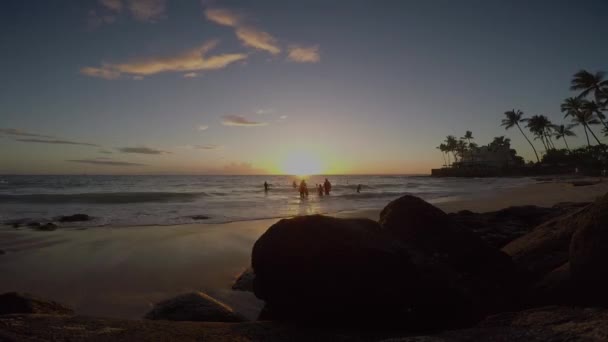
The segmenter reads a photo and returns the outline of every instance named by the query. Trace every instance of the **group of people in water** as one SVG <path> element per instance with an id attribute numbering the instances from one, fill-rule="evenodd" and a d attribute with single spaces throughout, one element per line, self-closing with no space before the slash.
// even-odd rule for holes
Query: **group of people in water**
<path id="1" fill-rule="evenodd" d="M 322 184 L 316 184 L 315 189 L 317 190 L 318 196 L 322 197 L 323 196 L 329 196 L 332 189 L 332 185 L 326 177 Z M 308 198 L 309 194 L 308 186 L 305 180 L 303 178 L 298 186 L 296 180 L 293 180 L 292 187 L 298 190 L 301 198 Z M 264 182 L 264 191 L 268 192 L 271 186 L 266 182 Z M 357 194 L 361 192 L 362 185 L 360 184 L 356 188 Z"/>

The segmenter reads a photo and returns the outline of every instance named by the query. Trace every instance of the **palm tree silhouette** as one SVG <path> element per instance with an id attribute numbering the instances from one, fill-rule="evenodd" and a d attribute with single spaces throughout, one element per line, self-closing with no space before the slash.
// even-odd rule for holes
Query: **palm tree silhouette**
<path id="1" fill-rule="evenodd" d="M 584 112 L 582 111 L 577 113 L 575 117 L 572 120 L 574 125 L 581 125 L 587 129 L 592 135 L 600 146 L 604 146 L 599 140 L 590 127 L 590 125 L 595 125 L 600 123 L 591 112 Z M 589 137 L 587 136 L 588 147 L 592 145 L 589 142 Z"/>
<path id="2" fill-rule="evenodd" d="M 442 152 L 442 156 L 444 161 L 444 166 L 450 166 L 447 163 L 446 156 L 447 150 L 447 146 L 443 143 L 436 147 L 436 148 L 440 150 Z"/>
<path id="3" fill-rule="evenodd" d="M 457 140 L 454 136 L 450 135 L 449 134 L 446 138 L 445 143 L 446 143 L 447 151 L 452 153 L 455 162 L 457 162 L 456 150 L 457 146 Z M 449 159 L 449 155 L 448 153 L 448 157 Z"/>
<path id="4" fill-rule="evenodd" d="M 470 146 L 471 143 L 471 139 L 472 141 L 474 138 L 472 134 L 472 132 L 467 130 L 465 134 L 461 139 L 467 140 L 467 142 Z"/>
<path id="5" fill-rule="evenodd" d="M 608 130 L 608 126 L 604 120 L 606 119 L 605 115 L 602 113 L 602 109 L 598 104 L 597 102 L 593 101 L 582 100 L 581 106 L 581 110 L 583 111 L 587 111 L 596 116 L 600 121 L 606 130 L 607 128 Z"/>
<path id="6" fill-rule="evenodd" d="M 555 133 L 554 134 L 556 140 L 563 138 L 566 147 L 568 151 L 571 151 L 568 145 L 566 137 L 571 136 L 575 136 L 575 133 L 570 129 L 574 127 L 574 125 L 567 125 L 560 124 L 562 125 L 554 125 L 553 128 Z"/>
<path id="7" fill-rule="evenodd" d="M 552 126 L 553 126 L 550 121 L 546 116 L 542 115 L 535 115 L 530 118 L 521 120 L 527 122 L 526 126 L 536 137 L 536 139 L 540 139 L 544 146 L 546 152 L 550 149 L 554 148 L 552 140 L 550 138 Z"/>
<path id="8" fill-rule="evenodd" d="M 523 119 L 523 111 L 513 109 L 504 113 L 506 118 L 502 120 L 501 126 L 505 126 L 506 131 L 514 126 L 516 126 L 524 137 L 528 142 L 532 148 L 537 160 L 540 164 L 540 160 L 538 154 L 533 144 L 525 134 L 521 128 L 519 124 L 521 122 L 525 122 L 525 119 Z"/>
<path id="9" fill-rule="evenodd" d="M 602 70 L 593 74 L 585 70 L 581 70 L 574 74 L 571 84 L 570 90 L 581 90 L 581 93 L 577 96 L 580 98 L 588 97 L 592 92 L 597 102 L 599 102 L 600 98 L 608 96 L 608 80 L 605 79 L 605 74 Z"/>
<path id="10" fill-rule="evenodd" d="M 572 97 L 565 99 L 561 106 L 561 112 L 565 113 L 564 118 L 571 116 L 574 123 L 575 121 L 574 126 L 582 125 L 584 130 L 588 146 L 591 146 L 587 130 L 587 127 L 588 126 L 576 118 L 583 112 L 582 107 L 583 103 L 581 99 L 577 97 Z"/>

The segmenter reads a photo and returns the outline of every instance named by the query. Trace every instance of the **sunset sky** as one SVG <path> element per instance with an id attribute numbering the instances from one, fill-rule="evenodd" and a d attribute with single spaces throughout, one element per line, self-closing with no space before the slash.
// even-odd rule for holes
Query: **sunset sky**
<path id="1" fill-rule="evenodd" d="M 505 111 L 516 107 L 528 115 L 543 114 L 561 124 L 560 101 L 574 94 L 568 90 L 571 75 L 582 68 L 592 71 L 608 70 L 608 1 L 492 1 L 279 1 L 121 0 L 56 1 L 10 0 L 0 3 L 0 173 L 87 173 L 91 174 L 208 173 L 284 173 L 304 167 L 326 173 L 426 173 L 443 162 L 436 146 L 449 134 L 459 137 L 470 129 L 480 146 L 499 134 L 509 136 L 518 152 L 529 160 L 533 155 L 517 131 L 506 131 L 499 125 Z M 571 145 L 582 144 L 583 133 L 579 130 Z"/>

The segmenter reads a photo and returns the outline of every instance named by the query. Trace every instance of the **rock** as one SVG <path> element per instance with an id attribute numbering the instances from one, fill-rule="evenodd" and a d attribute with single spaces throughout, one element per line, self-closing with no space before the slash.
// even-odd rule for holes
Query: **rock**
<path id="1" fill-rule="evenodd" d="M 414 295 L 421 286 L 415 269 L 409 261 L 407 253 L 398 242 L 384 236 L 378 223 L 367 219 L 341 219 L 317 215 L 283 219 L 271 226 L 255 243 L 252 253 L 252 265 L 255 273 L 254 284 L 254 295 L 267 302 L 265 311 L 274 313 L 269 318 L 284 320 L 302 320 L 310 322 L 339 324 L 351 321 L 365 321 L 371 324 L 384 321 L 406 321 L 408 309 L 418 297 Z"/>
<path id="2" fill-rule="evenodd" d="M 569 261 L 569 247 L 572 236 L 578 228 L 578 222 L 581 217 L 585 216 L 593 205 L 588 205 L 584 207 L 575 209 L 568 213 L 552 219 L 534 228 L 531 232 L 512 241 L 501 249 L 512 257 L 515 264 L 528 271 L 532 279 L 538 280 L 544 277 L 548 273 Z"/>
<path id="3" fill-rule="evenodd" d="M 569 262 L 548 273 L 541 280 L 534 284 L 530 290 L 527 301 L 526 301 L 530 307 L 548 305 L 573 305 L 580 301 L 577 297 L 577 293 L 574 290 L 571 278 L 570 266 Z"/>
<path id="4" fill-rule="evenodd" d="M 187 321 L 222 322 L 241 322 L 245 320 L 244 318 L 234 312 L 231 308 L 224 304 L 201 292 L 193 292 L 184 294 L 178 296 L 161 302 L 154 305 L 153 309 L 144 316 L 145 319 L 154 320 Z"/>
<path id="5" fill-rule="evenodd" d="M 253 287 L 254 277 L 255 279 L 255 274 L 252 268 L 250 267 L 243 271 L 236 280 L 232 287 L 233 290 L 246 291 L 252 292 L 254 291 Z"/>
<path id="6" fill-rule="evenodd" d="M 55 224 L 50 222 L 43 225 L 41 225 L 35 228 L 35 229 L 43 231 L 53 231 L 57 229 L 59 227 Z"/>
<path id="7" fill-rule="evenodd" d="M 56 302 L 43 299 L 25 293 L 10 292 L 6 293 L 0 294 L 0 315 L 23 313 L 36 314 L 73 315 L 73 310 L 63 305 Z"/>
<path id="8" fill-rule="evenodd" d="M 205 220 L 210 219 L 210 217 L 205 215 L 194 215 L 189 217 L 192 219 L 195 220 Z"/>
<path id="9" fill-rule="evenodd" d="M 42 225 L 41 224 L 40 222 L 29 222 L 27 225 L 27 227 L 32 228 L 38 228 Z"/>
<path id="10" fill-rule="evenodd" d="M 368 219 L 341 219 L 315 215 L 282 220 L 269 228 L 253 246 L 254 294 L 267 303 L 264 312 L 265 319 L 304 320 L 334 324 L 342 323 L 351 324 L 394 324 L 401 327 L 408 326 L 415 329 L 433 329 L 470 324 L 490 313 L 514 307 L 516 295 L 521 288 L 517 273 L 508 256 L 486 244 L 472 233 L 454 224 L 445 213 L 422 200 L 410 196 L 389 204 L 381 216 L 384 227 Z M 410 207 L 412 220 L 408 219 Z"/>
<path id="11" fill-rule="evenodd" d="M 75 215 L 61 216 L 55 219 L 58 219 L 56 220 L 63 223 L 68 222 L 75 222 L 88 221 L 94 219 L 90 216 L 85 214 L 73 214 Z"/>
<path id="12" fill-rule="evenodd" d="M 608 194 L 602 198 L 598 199 L 584 214 L 580 216 L 576 225 L 577 228 L 573 235 L 569 248 L 569 254 L 572 278 L 574 284 L 577 292 L 584 296 L 584 302 L 589 302 L 595 304 L 608 305 L 608 294 L 606 290 L 608 286 L 608 248 Z"/>
<path id="13" fill-rule="evenodd" d="M 3 255 L 7 253 L 3 250 L 0 250 L 0 255 Z"/>
<path id="14" fill-rule="evenodd" d="M 482 213 L 476 213 L 466 210 L 455 213 L 448 214 L 452 220 L 460 225 L 470 229 L 483 239 L 488 244 L 496 248 L 501 248 L 513 240 L 528 233 L 536 226 L 553 218 L 566 213 L 572 207 L 566 204 L 549 208 L 545 208 L 534 206 L 516 206 L 503 209 L 498 211 Z"/>

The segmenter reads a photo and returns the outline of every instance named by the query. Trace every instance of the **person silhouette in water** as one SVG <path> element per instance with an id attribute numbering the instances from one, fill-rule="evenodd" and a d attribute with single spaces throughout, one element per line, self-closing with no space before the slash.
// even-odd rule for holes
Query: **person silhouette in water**
<path id="1" fill-rule="evenodd" d="M 320 184 L 318 184 L 317 187 L 318 194 L 321 198 L 323 195 L 323 191 L 324 193 L 323 186 Z"/>
<path id="2" fill-rule="evenodd" d="M 269 185 L 265 180 L 264 185 L 264 191 L 267 192 L 269 191 Z"/>
<path id="3" fill-rule="evenodd" d="M 357 193 L 360 193 L 362 188 L 362 186 L 363 185 L 359 184 L 358 183 L 357 190 L 356 189 Z"/>
<path id="4" fill-rule="evenodd" d="M 325 195 L 329 195 L 331 190 L 332 185 L 331 184 L 328 180 L 326 177 L 323 186 L 325 191 Z"/>
<path id="5" fill-rule="evenodd" d="M 297 189 L 297 185 L 296 180 L 293 180 L 292 185 L 293 189 Z"/>
<path id="6" fill-rule="evenodd" d="M 307 185 L 304 179 L 303 179 L 300 184 L 299 189 L 301 199 L 302 198 L 307 198 L 308 196 L 308 190 Z"/>

